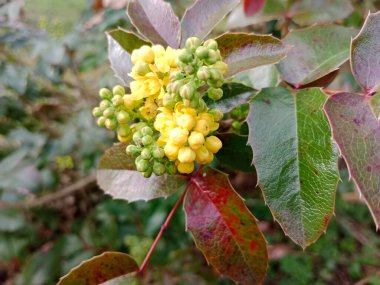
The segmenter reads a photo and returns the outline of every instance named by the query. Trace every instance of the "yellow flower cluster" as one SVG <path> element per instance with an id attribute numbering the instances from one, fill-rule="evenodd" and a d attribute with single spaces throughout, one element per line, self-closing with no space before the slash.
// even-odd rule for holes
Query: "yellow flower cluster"
<path id="1" fill-rule="evenodd" d="M 134 80 L 130 85 L 132 100 L 139 100 L 144 99 L 144 105 L 138 109 L 142 117 L 147 120 L 153 120 L 157 114 L 157 109 L 165 93 L 165 88 L 169 82 L 171 73 L 178 70 L 176 63 L 177 54 L 177 50 L 167 47 L 166 49 L 160 45 L 153 45 L 152 47 L 144 45 L 140 48 L 133 51 L 131 57 L 132 62 L 134 65 L 130 75 Z"/>
<path id="2" fill-rule="evenodd" d="M 214 116 L 207 112 L 203 112 L 197 113 L 196 109 L 184 106 L 182 102 L 176 104 L 174 110 L 163 107 L 159 108 L 160 113 L 157 115 L 154 126 L 161 134 L 156 144 L 164 146 L 165 155 L 171 160 L 176 162 L 177 168 L 180 173 L 191 173 L 194 169 L 194 162 L 202 164 L 210 163 L 213 159 L 213 154 L 217 153 L 222 146 L 222 142 L 215 136 L 209 136 L 210 133 L 218 129 L 219 125 L 220 116 Z"/>

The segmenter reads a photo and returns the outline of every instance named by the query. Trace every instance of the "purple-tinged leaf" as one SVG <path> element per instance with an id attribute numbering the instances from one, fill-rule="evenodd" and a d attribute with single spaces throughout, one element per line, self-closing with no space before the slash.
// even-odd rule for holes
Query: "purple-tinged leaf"
<path id="1" fill-rule="evenodd" d="M 291 31 L 283 40 L 285 44 L 293 46 L 288 53 L 286 58 L 279 63 L 278 67 L 281 77 L 286 81 L 297 87 L 297 88 L 319 79 L 335 70 L 349 58 L 349 45 L 351 38 L 356 34 L 356 30 L 340 26 L 326 25 L 324 26 L 314 26 L 303 29 Z"/>
<path id="2" fill-rule="evenodd" d="M 127 13 L 132 23 L 137 29 L 137 30 L 154 44 L 160 44 L 164 46 L 170 46 L 173 48 L 178 48 L 180 39 L 180 23 L 178 18 L 173 11 L 170 4 L 162 0 L 130 0 L 127 11 Z"/>
<path id="3" fill-rule="evenodd" d="M 258 35 L 242 33 L 226 33 L 215 39 L 218 43 L 219 48 L 223 59 L 228 65 L 228 70 L 225 76 L 227 78 L 242 71 L 254 68 L 259 66 L 277 63 L 286 56 L 287 48 L 280 40 L 268 35 Z"/>
<path id="4" fill-rule="evenodd" d="M 323 106 L 328 97 L 319 88 L 305 89 L 295 94 L 286 89 L 278 87 L 264 89 L 252 99 L 248 118 L 249 134 L 248 143 L 252 146 L 253 154 L 253 161 L 258 177 L 258 183 L 263 193 L 266 202 L 275 218 L 289 237 L 298 244 L 305 247 L 315 242 L 326 229 L 334 208 L 335 192 L 339 177 L 338 172 L 338 152 L 331 138 L 331 133 L 328 121 L 323 111 Z"/>
<path id="5" fill-rule="evenodd" d="M 190 37 L 197 37 L 203 40 L 212 30 L 235 6 L 239 4 L 240 0 L 196 0 L 193 5 L 186 10 L 181 22 L 182 32 L 181 46 L 184 46 L 186 39 Z"/>
<path id="6" fill-rule="evenodd" d="M 131 202 L 139 200 L 149 200 L 161 197 L 165 198 L 181 189 L 183 187 L 187 185 L 187 181 L 186 177 L 178 175 L 169 175 L 157 176 L 153 175 L 149 178 L 145 178 L 140 172 L 136 171 L 133 158 L 125 153 L 126 145 L 124 144 L 117 144 L 106 151 L 100 161 L 97 173 L 97 180 L 100 188 L 104 190 L 104 192 L 116 199 L 122 199 Z"/>
<path id="7" fill-rule="evenodd" d="M 209 263 L 221 274 L 230 278 L 236 282 L 245 285 L 261 284 L 266 274 L 267 266 L 267 253 L 266 242 L 258 226 L 255 218 L 250 212 L 239 195 L 235 192 L 230 183 L 226 174 L 211 168 L 206 168 L 191 180 L 188 192 L 185 197 L 184 208 L 186 216 L 187 229 L 192 233 L 197 246 L 202 252 Z"/>
<path id="8" fill-rule="evenodd" d="M 119 28 L 114 30 L 107 32 L 108 46 L 108 57 L 112 68 L 117 78 L 119 78 L 126 86 L 133 79 L 127 75 L 131 72 L 131 70 L 133 65 L 131 59 L 131 54 L 134 49 L 138 49 L 143 45 L 150 45 L 150 43 L 143 40 L 133 33 Z"/>
<path id="9" fill-rule="evenodd" d="M 372 111 L 369 101 L 366 97 L 350 93 L 340 93 L 330 96 L 325 105 L 325 111 L 328 117 L 332 130 L 333 137 L 337 143 L 341 153 L 345 160 L 352 178 L 361 194 L 363 195 L 376 223 L 376 227 L 379 228 L 380 222 L 380 124 L 379 120 Z"/>
<path id="10" fill-rule="evenodd" d="M 100 284 L 112 279 L 134 272 L 138 270 L 138 266 L 135 260 L 125 253 L 115 252 L 105 252 L 102 254 L 94 257 L 81 263 L 80 265 L 74 268 L 66 275 L 61 278 L 57 285 L 89 285 Z"/>
<path id="11" fill-rule="evenodd" d="M 259 12 L 263 7 L 264 6 L 266 1 L 264 0 L 244 0 L 244 11 L 247 16 L 252 16 Z"/>
<path id="12" fill-rule="evenodd" d="M 379 12 L 369 14 L 359 34 L 351 41 L 351 67 L 356 80 L 364 89 L 366 93 L 372 93 L 376 91 L 376 89 L 380 83 L 380 10 Z"/>
<path id="13" fill-rule="evenodd" d="M 339 69 L 337 69 L 320 78 L 316 80 L 301 86 L 298 87 L 301 88 L 303 89 L 306 88 L 317 87 L 321 87 L 325 88 L 332 83 L 339 73 Z"/>

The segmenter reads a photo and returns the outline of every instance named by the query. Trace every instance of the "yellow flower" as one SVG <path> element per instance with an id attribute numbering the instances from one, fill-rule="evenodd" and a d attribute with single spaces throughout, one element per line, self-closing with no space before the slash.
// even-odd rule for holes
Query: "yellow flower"
<path id="1" fill-rule="evenodd" d="M 196 157 L 196 155 L 194 151 L 189 147 L 181 147 L 178 152 L 178 160 L 182 163 L 189 163 L 194 161 Z"/>
<path id="2" fill-rule="evenodd" d="M 178 171 L 181 173 L 185 174 L 189 174 L 193 172 L 194 168 L 194 163 L 192 162 L 188 163 L 179 163 L 177 166 Z"/>
<path id="3" fill-rule="evenodd" d="M 190 146 L 193 150 L 197 150 L 198 149 L 204 144 L 205 140 L 203 134 L 198 132 L 193 131 L 190 135 L 188 139 L 188 142 Z"/>
<path id="4" fill-rule="evenodd" d="M 171 143 L 167 143 L 164 148 L 165 155 L 171 160 L 176 160 L 178 155 L 179 147 L 176 145 Z"/>
<path id="5" fill-rule="evenodd" d="M 150 101 L 146 101 L 144 106 L 140 107 L 139 110 L 141 115 L 147 120 L 151 120 L 155 118 L 157 114 L 157 106 L 154 102 Z"/>
<path id="6" fill-rule="evenodd" d="M 217 153 L 220 149 L 222 147 L 222 143 L 219 138 L 218 138 L 215 136 L 209 136 L 211 137 L 207 137 L 204 145 L 209 151 L 213 153 Z"/>
<path id="7" fill-rule="evenodd" d="M 195 150 L 196 155 L 196 159 L 195 160 L 197 163 L 204 164 L 208 161 L 209 155 L 210 152 L 209 152 L 205 146 L 201 146 L 199 149 Z"/>
<path id="8" fill-rule="evenodd" d="M 210 130 L 209 126 L 206 120 L 202 119 L 201 119 L 197 121 L 195 127 L 194 126 L 194 131 L 201 133 L 205 136 L 207 136 L 209 134 Z"/>
<path id="9" fill-rule="evenodd" d="M 148 63 L 152 63 L 154 60 L 155 56 L 154 52 L 150 46 L 143 45 L 145 46 L 140 47 L 140 59 L 145 62 Z"/>
<path id="10" fill-rule="evenodd" d="M 194 126 L 196 122 L 195 117 L 194 117 L 191 115 L 187 114 L 183 114 L 177 118 L 177 123 L 179 127 L 184 128 L 190 131 Z"/>
<path id="11" fill-rule="evenodd" d="M 172 129 L 170 133 L 170 141 L 178 145 L 182 145 L 187 142 L 188 136 L 188 132 L 187 130 L 182 128 L 177 127 L 173 129 Z"/>

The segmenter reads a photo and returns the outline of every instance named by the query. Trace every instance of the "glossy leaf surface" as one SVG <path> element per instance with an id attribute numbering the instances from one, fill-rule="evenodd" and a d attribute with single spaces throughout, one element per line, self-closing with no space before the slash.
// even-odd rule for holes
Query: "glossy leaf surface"
<path id="1" fill-rule="evenodd" d="M 280 224 L 287 235 L 298 244 L 304 247 L 316 241 L 321 234 L 325 231 L 329 220 L 333 212 L 335 199 L 335 191 L 338 181 L 337 150 L 332 141 L 330 128 L 322 107 L 328 97 L 317 88 L 306 89 L 294 94 L 284 88 L 269 88 L 263 90 L 252 99 L 249 114 L 247 121 L 249 126 L 249 142 L 253 150 L 253 160 L 258 175 L 259 185 L 262 190 L 266 201 L 274 217 Z"/>
<path id="2" fill-rule="evenodd" d="M 314 81 L 335 70 L 349 58 L 349 45 L 351 38 L 356 34 L 356 30 L 349 28 L 338 26 L 313 26 L 308 28 L 292 31 L 282 40 L 286 44 L 292 46 L 287 55 L 288 56 L 277 65 L 282 79 L 292 84 L 297 87 L 307 84 Z"/>
<path id="3" fill-rule="evenodd" d="M 374 114 L 367 98 L 356 94 L 346 93 L 338 93 L 330 97 L 325 106 L 325 110 L 328 116 L 333 132 L 333 136 L 336 141 L 349 169 L 350 175 L 354 181 L 358 189 L 364 197 L 370 209 L 375 221 L 377 228 L 379 228 L 380 222 L 380 124 L 378 119 Z"/>
<path id="4" fill-rule="evenodd" d="M 187 180 L 184 176 L 176 175 L 169 175 L 157 176 L 153 175 L 149 178 L 145 178 L 141 173 L 135 170 L 134 160 L 125 152 L 126 145 L 122 144 L 117 144 L 106 151 L 100 161 L 97 173 L 97 180 L 100 187 L 106 193 L 117 199 L 122 199 L 131 202 L 139 200 L 149 200 L 161 197 L 165 197 L 165 198 L 174 193 L 187 184 Z"/>
<path id="5" fill-rule="evenodd" d="M 358 83 L 368 92 L 376 91 L 376 89 L 380 83 L 380 12 L 369 14 L 359 34 L 352 40 L 351 47 L 351 61 L 352 71 Z"/>
<path id="6" fill-rule="evenodd" d="M 196 0 L 193 5 L 186 10 L 181 22 L 182 32 L 181 46 L 183 47 L 187 38 L 192 37 L 197 37 L 203 40 L 212 30 L 225 16 L 228 13 L 241 1 L 237 0 Z"/>
<path id="7" fill-rule="evenodd" d="M 265 276 L 267 268 L 267 255 L 266 242 L 262 234 L 257 225 L 255 217 L 251 214 L 240 196 L 235 192 L 230 183 L 226 174 L 210 168 L 206 168 L 200 173 L 192 179 L 189 190 L 185 197 L 184 208 L 187 224 L 187 228 L 192 234 L 197 246 L 205 256 L 208 262 L 221 274 L 230 278 L 236 282 L 244 285 L 261 284 Z"/>
<path id="8" fill-rule="evenodd" d="M 178 18 L 173 11 L 170 4 L 162 0 L 130 0 L 127 11 L 129 17 L 132 23 L 138 30 L 138 31 L 153 43 L 163 45 L 164 47 L 169 46 L 176 48 L 179 46 L 180 30 L 180 23 Z"/>
<path id="9" fill-rule="evenodd" d="M 228 70 L 225 76 L 227 78 L 242 71 L 265 65 L 276 63 L 285 57 L 287 50 L 285 46 L 280 40 L 268 35 L 258 35 L 242 33 L 226 33 L 215 39 L 217 40 L 224 63 L 225 61 L 228 65 Z"/>
<path id="10" fill-rule="evenodd" d="M 103 254 L 94 257 L 81 263 L 80 265 L 72 269 L 68 274 L 61 278 L 57 285 L 89 285 L 100 284 L 112 279 L 138 270 L 138 266 L 135 260 L 128 255 L 124 253 L 116 252 L 104 252 Z"/>

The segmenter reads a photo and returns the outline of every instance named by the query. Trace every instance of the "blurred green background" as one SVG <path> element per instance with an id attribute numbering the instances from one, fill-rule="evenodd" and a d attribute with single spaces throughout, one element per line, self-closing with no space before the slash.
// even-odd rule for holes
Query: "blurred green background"
<path id="1" fill-rule="evenodd" d="M 119 26 L 132 29 L 125 12 L 126 0 L 64 0 L 23 0 L 4 1 L 0 2 L 0 284 L 32 285 L 55 284 L 60 277 L 82 261 L 107 250 L 125 251 L 141 262 L 167 214 L 178 196 L 153 201 L 129 204 L 125 202 L 112 200 L 98 189 L 93 175 L 102 152 L 116 140 L 111 134 L 97 127 L 91 115 L 91 108 L 97 104 L 97 89 L 119 83 L 108 66 L 105 31 Z M 226 169 L 231 175 L 233 184 L 245 199 L 250 209 L 260 221 L 260 225 L 269 243 L 270 262 L 266 284 L 290 285 L 295 284 L 380 284 L 380 239 L 368 210 L 356 193 L 342 161 L 341 173 L 342 179 L 338 189 L 335 214 L 325 234 L 313 245 L 304 250 L 296 246 L 286 237 L 265 206 L 259 189 L 255 189 L 255 173 L 239 173 Z M 301 1 L 267 0 L 265 11 L 251 18 L 240 17 L 240 7 L 214 29 L 216 34 L 230 29 L 274 34 L 280 38 L 287 30 L 318 22 L 334 22 L 349 26 L 360 27 L 369 9 L 373 12 L 379 9 L 380 1 Z M 185 230 L 183 213 L 178 212 L 160 242 L 142 282 L 146 284 L 233 284 L 227 280 L 219 277 L 206 262 Z M 357 88 L 346 64 L 331 86 L 332 89 L 348 90 Z M 180 16 L 191 1 L 172 0 L 173 7 Z M 303 19 L 293 20 L 285 16 L 284 8 Z"/>

